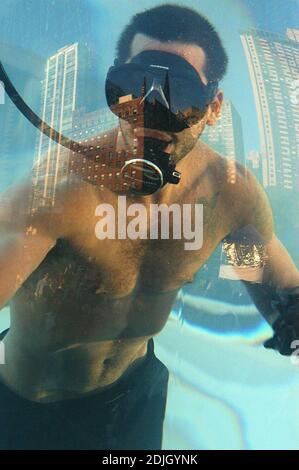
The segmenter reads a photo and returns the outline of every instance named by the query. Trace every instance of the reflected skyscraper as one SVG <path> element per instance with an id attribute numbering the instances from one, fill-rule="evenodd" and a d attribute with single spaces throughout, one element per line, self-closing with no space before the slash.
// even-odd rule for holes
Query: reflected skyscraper
<path id="1" fill-rule="evenodd" d="M 299 149 L 299 112 L 297 88 L 299 73 L 299 49 L 298 36 L 298 30 L 288 29 L 285 37 L 280 35 L 252 29 L 241 34 L 241 38 L 247 61 L 256 104 L 259 129 L 263 172 L 263 186 L 268 187 L 276 187 L 287 190 L 299 190 L 299 165 L 298 161 Z"/>
<path id="2" fill-rule="evenodd" d="M 97 93 L 96 62 L 93 54 L 87 45 L 75 43 L 60 49 L 47 60 L 45 70 L 45 76 L 42 82 L 41 119 L 54 129 L 65 136 L 72 137 L 74 114 L 75 110 L 82 107 L 89 111 L 97 104 Z M 33 212 L 39 207 L 54 207 L 57 183 L 67 177 L 70 151 L 50 139 L 41 132 L 38 136 L 33 174 L 34 195 L 32 205 Z"/>
<path id="3" fill-rule="evenodd" d="M 82 154 L 80 149 L 77 151 L 72 151 L 68 170 L 70 175 L 76 175 L 83 179 L 97 184 L 103 189 L 105 185 L 110 189 L 115 186 L 120 178 L 120 162 L 116 160 L 116 156 L 114 152 L 115 144 L 118 134 L 118 119 L 108 108 L 104 108 L 88 113 L 86 112 L 85 108 L 80 108 L 74 112 L 73 131 L 73 136 L 74 140 L 84 145 L 88 146 L 88 154 Z"/>
<path id="4" fill-rule="evenodd" d="M 112 113 L 108 107 L 106 107 L 87 113 L 85 108 L 81 108 L 75 111 L 74 115 L 73 126 L 73 136 L 74 140 L 81 140 L 85 138 L 94 136 L 95 132 L 99 134 L 118 126 L 120 120 Z"/>
<path id="5" fill-rule="evenodd" d="M 76 104 L 77 81 L 78 75 L 78 43 L 75 44 L 62 48 L 54 54 L 47 60 L 45 72 L 45 78 L 42 83 L 42 120 L 60 133 L 67 135 L 71 133 L 73 114 Z M 55 143 L 41 132 L 37 141 L 36 160 L 34 167 L 34 187 L 32 209 L 33 212 L 39 207 L 50 207 L 54 205 L 55 198 L 56 186 L 60 179 L 67 173 L 69 150 Z"/>
<path id="6" fill-rule="evenodd" d="M 124 149 L 116 152 L 117 142 L 120 133 L 119 124 L 119 118 L 126 116 L 127 121 L 129 118 L 132 126 L 139 127 L 144 127 L 144 104 L 141 97 L 135 98 L 131 95 L 125 95 L 119 99 L 119 103 L 113 106 L 114 112 L 112 112 L 106 107 L 90 113 L 86 113 L 84 108 L 77 110 L 74 114 L 74 129 L 73 136 L 75 140 L 84 145 L 88 146 L 88 155 L 82 154 L 81 150 L 71 152 L 69 168 L 69 174 L 79 176 L 79 177 L 97 185 L 101 188 L 113 189 L 118 191 L 127 189 L 127 183 L 121 175 L 121 169 L 129 158 L 136 158 L 137 154 L 144 155 L 142 144 L 138 146 L 136 141 L 133 149 Z"/>

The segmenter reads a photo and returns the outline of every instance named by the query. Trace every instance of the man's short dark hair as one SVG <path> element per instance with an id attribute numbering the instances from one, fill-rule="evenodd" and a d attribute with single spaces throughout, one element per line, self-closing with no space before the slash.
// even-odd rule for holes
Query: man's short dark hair
<path id="1" fill-rule="evenodd" d="M 133 16 L 132 20 L 124 29 L 118 41 L 116 49 L 117 58 L 120 63 L 124 63 L 129 57 L 131 52 L 131 45 L 135 35 L 140 33 L 163 42 L 172 41 L 198 45 L 203 49 L 206 55 L 206 62 L 205 73 L 209 81 L 221 80 L 225 74 L 228 62 L 228 58 L 219 36 L 215 29 L 207 19 L 199 13 L 191 8 L 177 5 L 165 4 L 144 11 Z"/>

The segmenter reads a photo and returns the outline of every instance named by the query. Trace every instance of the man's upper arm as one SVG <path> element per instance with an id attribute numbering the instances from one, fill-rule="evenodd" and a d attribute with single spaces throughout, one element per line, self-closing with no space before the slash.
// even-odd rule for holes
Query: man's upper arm
<path id="1" fill-rule="evenodd" d="M 42 222 L 37 217 L 29 218 L 31 190 L 31 180 L 25 180 L 20 183 L 10 188 L 0 196 L 0 308 L 2 308 L 6 303 L 15 293 L 21 285 L 38 266 L 42 261 L 46 255 L 55 244 L 56 240 L 53 231 L 50 233 Z"/>
<path id="2" fill-rule="evenodd" d="M 244 280 L 254 282 L 263 282 L 264 276 L 264 270 L 268 256 L 267 249 L 268 244 L 273 240 L 274 232 L 272 210 L 267 195 L 256 178 L 251 172 L 240 165 L 242 169 L 236 182 L 234 189 L 234 197 L 238 201 L 232 224 L 235 228 L 223 240 L 223 250 L 227 257 L 227 263 L 222 264 L 220 270 L 220 277 L 224 278 Z"/>
<path id="3" fill-rule="evenodd" d="M 262 283 L 272 286 L 278 289 L 294 287 L 299 285 L 299 277 L 298 270 L 287 250 L 282 243 L 277 237 L 274 232 L 274 225 L 271 207 L 267 196 L 264 190 L 253 175 L 251 173 L 252 185 L 252 191 L 256 193 L 253 209 L 249 215 L 249 226 L 252 225 L 260 236 L 260 242 L 264 253 L 263 274 Z"/>
<path id="4" fill-rule="evenodd" d="M 265 191 L 257 179 L 251 172 L 247 170 L 246 175 L 247 181 L 247 185 L 249 197 L 253 199 L 252 202 L 252 206 L 249 202 L 249 209 L 247 218 L 247 222 L 248 226 L 252 226 L 256 232 L 258 238 L 262 243 L 267 244 L 272 238 L 274 234 L 274 227 L 273 216 L 271 206 L 267 195 Z"/>
<path id="5" fill-rule="evenodd" d="M 55 241 L 43 234 L 10 233 L 1 238 L 0 245 L 0 309 L 6 304 L 32 272 L 37 268 L 51 248 L 55 245 Z"/>

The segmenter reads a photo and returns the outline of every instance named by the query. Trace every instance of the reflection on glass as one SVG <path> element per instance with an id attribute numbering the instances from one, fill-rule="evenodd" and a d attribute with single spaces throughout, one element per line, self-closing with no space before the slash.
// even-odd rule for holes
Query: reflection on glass
<path id="1" fill-rule="evenodd" d="M 203 1 L 202 12 L 185 1 L 183 6 L 130 6 L 124 0 L 116 4 L 125 21 L 120 23 L 115 16 L 116 3 L 84 1 L 45 2 L 4 2 L 7 15 L 1 36 L 1 60 L 18 91 L 45 123 L 65 137 L 75 141 L 70 150 L 32 127 L 0 92 L 0 121 L 3 137 L 0 143 L 1 187 L 0 210 L 0 305 L 3 315 L 10 313 L 1 335 L 0 396 L 1 449 L 96 449 L 297 448 L 299 430 L 296 409 L 298 382 L 296 364 L 299 337 L 298 208 L 299 173 L 298 158 L 298 67 L 299 63 L 298 32 L 290 10 L 287 24 L 262 23 L 266 9 L 253 0 L 218 3 L 224 13 L 227 3 L 235 7 L 228 24 Z M 232 64 L 223 83 L 219 84 L 225 76 L 228 57 Z M 35 7 L 38 25 L 28 13 Z M 219 36 L 201 13 L 215 23 Z M 17 20 L 18 31 L 7 28 Z M 270 351 L 253 346 L 264 344 Z M 254 12 L 259 18 L 249 21 Z"/>

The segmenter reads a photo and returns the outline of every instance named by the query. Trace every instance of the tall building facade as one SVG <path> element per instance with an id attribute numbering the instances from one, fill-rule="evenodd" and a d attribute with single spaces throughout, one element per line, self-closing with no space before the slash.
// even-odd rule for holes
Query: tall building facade
<path id="1" fill-rule="evenodd" d="M 84 140 L 82 139 L 91 138 L 96 134 L 105 133 L 103 132 L 108 131 L 118 126 L 119 120 L 117 116 L 111 112 L 108 107 L 102 108 L 91 112 L 87 112 L 85 107 L 75 110 L 73 117 L 73 137 L 75 141 Z"/>
<path id="2" fill-rule="evenodd" d="M 121 170 L 125 163 L 129 160 L 143 154 L 142 142 L 137 143 L 137 138 L 133 149 L 129 148 L 118 148 L 117 142 L 120 134 L 119 123 L 119 118 L 125 117 L 134 127 L 144 127 L 144 104 L 142 101 L 143 94 L 139 97 L 135 98 L 131 95 L 127 95 L 120 98 L 118 103 L 112 107 L 113 113 L 107 108 L 85 114 L 84 109 L 76 111 L 74 121 L 74 130 L 73 137 L 81 147 L 77 150 L 71 152 L 69 167 L 69 176 L 75 175 L 102 188 L 106 188 L 118 191 L 127 191 L 127 185 L 126 178 L 132 178 L 137 171 L 132 169 L 127 173 L 121 174 Z"/>
<path id="3" fill-rule="evenodd" d="M 298 162 L 299 148 L 299 101 L 296 94 L 296 84 L 299 78 L 299 43 L 293 38 L 298 38 L 298 31 L 289 29 L 285 37 L 280 35 L 252 29 L 241 34 L 241 39 L 248 65 L 256 105 L 260 137 L 261 153 L 263 165 L 263 186 L 268 187 L 276 187 L 286 190 L 299 190 L 299 166 Z"/>
<path id="4" fill-rule="evenodd" d="M 47 60 L 45 74 L 45 78 L 42 83 L 42 110 L 41 119 L 57 131 L 65 135 L 71 135 L 73 114 L 76 104 L 76 100 L 78 69 L 78 42 L 59 50 Z M 69 150 L 57 144 L 46 136 L 41 131 L 37 144 L 36 155 L 36 159 L 34 167 L 34 181 L 32 209 L 34 211 L 40 207 L 53 207 L 55 200 L 56 187 L 62 176 L 67 174 Z"/>

